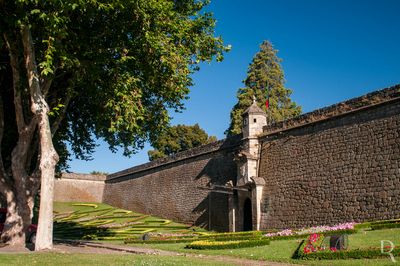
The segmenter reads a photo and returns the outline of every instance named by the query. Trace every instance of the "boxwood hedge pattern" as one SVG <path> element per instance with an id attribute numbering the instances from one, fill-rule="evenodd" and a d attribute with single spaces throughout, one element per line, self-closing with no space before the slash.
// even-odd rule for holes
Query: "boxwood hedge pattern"
<path id="1" fill-rule="evenodd" d="M 159 235 L 159 236 L 155 235 L 151 236 L 149 240 L 127 239 L 124 243 L 145 243 L 149 244 L 151 243 L 155 244 L 180 243 L 186 243 L 190 242 L 206 240 L 216 242 L 231 241 L 254 240 L 267 239 L 262 236 L 262 231 L 248 231 L 246 232 L 229 232 L 223 233 L 201 232 L 191 232 L 191 234 L 185 235 L 176 236 L 172 235 L 172 236 Z"/>
<path id="2" fill-rule="evenodd" d="M 161 219 L 125 210 L 107 207 L 92 203 L 71 203 L 70 208 L 79 210 L 64 212 L 55 212 L 54 219 L 54 237 L 61 239 L 76 239 L 99 240 L 106 240 L 110 241 L 115 240 L 139 239 L 144 234 L 155 231 L 175 233 L 182 233 L 193 232 L 194 229 L 189 226 L 181 224 L 172 224 L 172 220 Z"/>
<path id="3" fill-rule="evenodd" d="M 70 206 L 75 207 L 74 211 L 55 213 L 54 234 L 55 238 L 68 239 L 108 240 L 109 241 L 118 240 L 127 243 L 188 243 L 187 248 L 198 249 L 228 249 L 259 246 L 268 245 L 270 241 L 288 239 L 304 239 L 309 235 L 299 235 L 264 237 L 265 232 L 257 231 L 237 232 L 217 233 L 202 231 L 186 225 L 173 223 L 172 221 L 149 216 L 134 212 L 91 203 L 74 203 Z M 322 251 L 305 254 L 300 247 L 292 257 L 303 259 L 312 259 L 358 258 L 360 257 L 370 258 L 386 257 L 379 249 L 351 250 L 333 252 L 329 251 Z M 370 222 L 356 225 L 357 229 L 323 232 L 324 235 L 337 234 L 351 234 L 356 232 L 360 228 L 370 228 L 375 230 L 400 227 L 400 219 L 384 221 Z M 395 248 L 393 255 L 399 253 L 399 248 Z M 147 234 L 146 238 L 142 237 Z"/>

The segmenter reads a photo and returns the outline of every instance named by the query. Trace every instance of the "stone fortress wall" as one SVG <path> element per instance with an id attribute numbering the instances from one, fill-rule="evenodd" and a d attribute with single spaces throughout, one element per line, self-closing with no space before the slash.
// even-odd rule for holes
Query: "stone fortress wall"
<path id="1" fill-rule="evenodd" d="M 262 228 L 293 228 L 314 225 L 339 223 L 349 221 L 362 221 L 400 218 L 400 85 L 386 90 L 379 91 L 306 114 L 297 118 L 268 127 L 264 127 L 259 174 L 266 182 L 263 193 L 262 210 Z"/>
<path id="2" fill-rule="evenodd" d="M 359 221 L 396 218 L 400 216 L 400 84 L 393 87 L 378 91 L 278 123 L 263 127 L 263 132 L 258 138 L 260 149 L 255 179 L 262 179 L 262 188 L 255 198 L 255 189 L 248 185 L 236 186 L 240 174 L 237 155 L 243 149 L 244 139 L 239 135 L 199 147 L 168 157 L 112 174 L 100 180 L 87 179 L 85 184 L 85 176 L 73 178 L 66 176 L 56 182 L 56 193 L 55 200 L 66 201 L 86 201 L 104 202 L 115 206 L 221 231 L 243 230 L 244 201 L 251 200 L 254 206 L 256 199 L 260 199 L 261 216 L 257 218 L 253 207 L 253 223 L 259 229 L 276 228 L 289 228 L 354 221 Z"/>
<path id="3" fill-rule="evenodd" d="M 106 175 L 79 174 L 73 173 L 63 173 L 61 178 L 56 178 L 55 182 L 54 191 L 54 200 L 64 202 L 70 201 L 91 202 L 95 202 L 99 203 L 102 202 L 103 194 L 105 185 Z"/>
<path id="4" fill-rule="evenodd" d="M 229 199 L 227 194 L 216 193 L 209 190 L 211 185 L 224 185 L 229 182 L 236 179 L 236 166 L 234 160 L 234 154 L 240 143 L 240 136 L 219 141 L 179 153 L 173 156 L 134 167 L 108 176 L 105 186 L 105 192 L 103 196 L 103 202 L 122 208 L 134 210 L 143 213 L 161 217 L 220 231 L 229 231 Z"/>

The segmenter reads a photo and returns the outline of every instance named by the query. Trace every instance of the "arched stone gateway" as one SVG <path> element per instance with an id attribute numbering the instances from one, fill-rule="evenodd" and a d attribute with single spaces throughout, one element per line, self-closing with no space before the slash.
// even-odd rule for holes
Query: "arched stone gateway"
<path id="1" fill-rule="evenodd" d="M 248 198 L 247 198 L 244 203 L 243 210 L 243 231 L 251 231 L 253 230 L 252 213 L 252 204 L 250 199 Z"/>

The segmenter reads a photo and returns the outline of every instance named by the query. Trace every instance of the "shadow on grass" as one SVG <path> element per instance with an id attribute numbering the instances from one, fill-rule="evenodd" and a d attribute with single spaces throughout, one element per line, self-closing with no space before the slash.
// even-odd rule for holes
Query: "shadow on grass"
<path id="1" fill-rule="evenodd" d="M 89 226 L 85 226 L 79 223 L 71 221 L 66 222 L 55 222 L 54 225 L 54 234 L 53 234 L 56 239 L 61 239 L 84 240 L 94 240 L 100 237 L 114 237 L 118 234 L 110 228 L 103 227 Z"/>

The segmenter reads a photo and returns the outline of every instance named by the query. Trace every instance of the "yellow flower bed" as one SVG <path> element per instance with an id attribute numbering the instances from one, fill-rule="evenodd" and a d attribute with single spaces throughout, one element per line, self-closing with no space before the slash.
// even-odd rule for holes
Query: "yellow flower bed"
<path id="1" fill-rule="evenodd" d="M 268 239 L 264 238 L 265 239 L 258 239 L 242 240 L 220 241 L 205 240 L 195 241 L 187 245 L 186 248 L 193 249 L 231 249 L 249 247 L 268 245 L 270 241 Z"/>
<path id="2" fill-rule="evenodd" d="M 211 246 L 222 246 L 228 244 L 237 244 L 241 242 L 242 241 L 237 240 L 233 241 L 213 241 L 205 240 L 203 241 L 195 241 L 190 244 L 194 245 Z"/>

